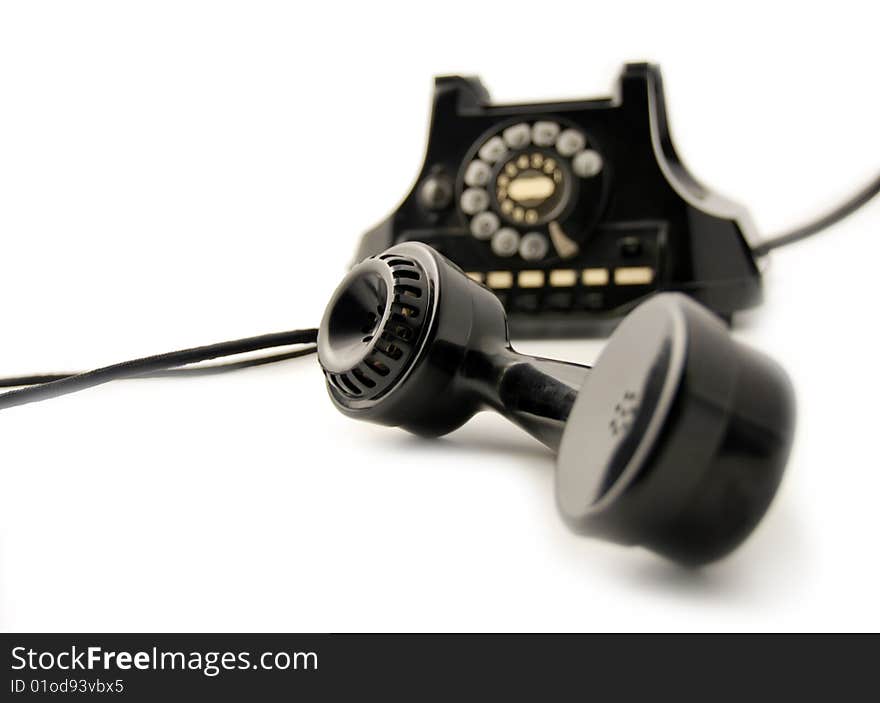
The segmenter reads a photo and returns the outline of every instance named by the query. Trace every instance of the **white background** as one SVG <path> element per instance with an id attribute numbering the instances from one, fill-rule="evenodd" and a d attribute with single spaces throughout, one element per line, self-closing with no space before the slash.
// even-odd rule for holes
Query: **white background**
<path id="1" fill-rule="evenodd" d="M 136 356 L 270 331 L 315 325 L 363 230 L 386 215 L 404 195 L 421 164 L 433 74 L 479 73 L 499 102 L 608 94 L 624 60 L 657 60 L 664 69 L 672 130 L 681 155 L 699 179 L 748 206 L 762 232 L 773 233 L 817 214 L 867 181 L 880 166 L 877 3 L 727 5 L 605 2 L 282 3 L 152 2 L 3 2 L 0 15 L 0 374 L 96 366 Z M 684 572 L 645 552 L 574 537 L 554 513 L 551 455 L 505 420 L 486 413 L 446 439 L 430 441 L 348 420 L 330 406 L 314 358 L 210 379 L 121 383 L 0 413 L 0 626 L 7 630 L 606 630 L 877 629 L 880 625 L 877 303 L 880 203 L 874 203 L 824 235 L 773 255 L 762 309 L 742 318 L 735 334 L 778 358 L 792 375 L 799 395 L 799 432 L 785 482 L 765 522 L 734 556 L 700 572 Z M 590 363 L 601 341 L 518 343 L 520 350 Z"/>

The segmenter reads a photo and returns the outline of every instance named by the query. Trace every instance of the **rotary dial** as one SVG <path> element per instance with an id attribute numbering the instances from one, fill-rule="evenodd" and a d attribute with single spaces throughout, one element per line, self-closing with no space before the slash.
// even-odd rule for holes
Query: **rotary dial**
<path id="1" fill-rule="evenodd" d="M 492 133 L 473 149 L 474 157 L 464 165 L 459 206 L 468 220 L 470 231 L 475 238 L 487 241 L 493 253 L 501 257 L 519 256 L 526 261 L 537 262 L 551 254 L 551 246 L 559 257 L 569 258 L 578 253 L 578 245 L 565 231 L 559 220 L 575 205 L 582 181 L 596 179 L 604 168 L 600 153 L 589 146 L 586 136 L 581 130 L 562 127 L 554 121 L 520 122 Z"/>

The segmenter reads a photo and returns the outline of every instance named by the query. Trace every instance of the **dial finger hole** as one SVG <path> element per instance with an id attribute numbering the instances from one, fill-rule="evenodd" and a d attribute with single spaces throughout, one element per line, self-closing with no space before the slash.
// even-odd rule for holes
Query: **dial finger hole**
<path id="1" fill-rule="evenodd" d="M 499 136 L 495 136 L 488 140 L 479 150 L 478 154 L 480 159 L 491 164 L 499 160 L 507 151 L 507 147 L 503 139 Z"/>
<path id="2" fill-rule="evenodd" d="M 471 232 L 474 237 L 481 240 L 487 240 L 494 234 L 500 225 L 500 221 L 497 215 L 489 210 L 478 214 L 471 220 L 470 227 Z"/>
<path id="3" fill-rule="evenodd" d="M 462 193 L 460 201 L 461 208 L 467 215 L 474 215 L 487 209 L 489 202 L 489 195 L 486 190 L 479 188 L 468 188 Z"/>
<path id="4" fill-rule="evenodd" d="M 468 166 L 465 172 L 464 179 L 465 184 L 471 187 L 480 187 L 484 186 L 488 183 L 491 173 L 491 167 L 485 162 L 478 160 L 474 160 Z"/>
<path id="5" fill-rule="evenodd" d="M 593 150 L 587 149 L 576 154 L 572 162 L 572 167 L 577 176 L 584 178 L 590 178 L 600 173 L 603 167 L 603 161 L 601 155 L 597 152 Z"/>
<path id="6" fill-rule="evenodd" d="M 555 143 L 560 131 L 559 125 L 553 122 L 547 121 L 538 121 L 533 125 L 531 137 L 534 144 L 546 147 L 551 146 Z"/>
<path id="7" fill-rule="evenodd" d="M 515 229 L 507 227 L 497 230 L 492 237 L 491 244 L 491 248 L 494 254 L 501 257 L 510 257 L 517 253 L 520 243 L 520 235 Z"/>
<path id="8" fill-rule="evenodd" d="M 585 148 L 586 144 L 586 137 L 580 131 L 573 129 L 567 129 L 560 133 L 556 141 L 556 148 L 560 154 L 566 157 L 572 156 L 579 151 Z"/>
<path id="9" fill-rule="evenodd" d="M 519 248 L 519 252 L 522 258 L 528 261 L 536 261 L 544 258 L 549 250 L 549 243 L 546 237 L 542 233 L 536 232 L 530 232 L 523 236 Z"/>
<path id="10" fill-rule="evenodd" d="M 520 123 L 507 128 L 502 133 L 503 140 L 510 149 L 519 149 L 529 145 L 531 138 L 531 130 L 528 125 L 524 123 Z"/>

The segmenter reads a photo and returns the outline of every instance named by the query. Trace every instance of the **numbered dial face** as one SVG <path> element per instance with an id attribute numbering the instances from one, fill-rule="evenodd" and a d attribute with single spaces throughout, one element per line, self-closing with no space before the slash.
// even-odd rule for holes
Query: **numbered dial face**
<path id="1" fill-rule="evenodd" d="M 577 254 L 585 222 L 597 210 L 604 164 L 601 154 L 589 143 L 584 132 L 547 119 L 532 122 L 522 122 L 501 128 L 483 138 L 470 152 L 474 155 L 463 165 L 459 206 L 468 221 L 470 232 L 475 238 L 486 241 L 492 252 L 499 257 L 518 257 L 534 263 L 553 256 L 569 258 Z"/>
<path id="2" fill-rule="evenodd" d="M 495 198 L 502 216 L 515 225 L 527 225 L 544 224 L 553 220 L 566 205 L 571 184 L 571 176 L 565 164 L 543 150 L 537 148 L 514 153 L 504 163 L 493 183 Z"/>

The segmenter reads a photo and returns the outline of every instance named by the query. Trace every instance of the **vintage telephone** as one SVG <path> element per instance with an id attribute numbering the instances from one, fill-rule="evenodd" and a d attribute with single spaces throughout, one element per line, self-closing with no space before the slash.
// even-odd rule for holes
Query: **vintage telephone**
<path id="1" fill-rule="evenodd" d="M 755 257 L 828 228 L 880 192 L 880 176 L 826 216 L 759 243 L 744 211 L 701 186 L 682 166 L 669 137 L 659 70 L 648 64 L 626 65 L 614 98 L 533 105 L 493 106 L 478 80 L 453 77 L 438 79 L 425 164 L 413 190 L 389 218 L 362 238 L 355 265 L 332 295 L 319 329 L 294 330 L 147 357 L 86 372 L 43 374 L 0 379 L 0 410 L 77 391 L 116 379 L 220 373 L 317 352 L 332 403 L 347 416 L 434 436 L 454 430 L 482 409 L 497 410 L 557 454 L 556 495 L 561 516 L 574 531 L 629 545 L 641 545 L 683 564 L 700 564 L 722 557 L 743 541 L 764 515 L 780 483 L 796 426 L 794 394 L 785 372 L 768 357 L 733 340 L 723 320 L 761 301 L 761 280 Z M 512 329 L 530 335 L 582 334 L 622 319 L 594 366 L 520 355 L 509 344 L 508 312 Z M 207 360 L 290 346 L 297 347 L 265 356 L 205 366 Z"/>
<path id="2" fill-rule="evenodd" d="M 400 242 L 421 241 L 431 245 L 493 291 L 507 309 L 514 334 L 541 337 L 605 333 L 623 315 L 647 297 L 662 290 L 685 293 L 729 322 L 735 312 L 758 305 L 763 297 L 758 259 L 773 249 L 824 229 L 865 203 L 880 190 L 880 176 L 828 216 L 761 242 L 747 211 L 701 184 L 680 161 L 670 135 L 660 71 L 656 64 L 626 64 L 612 97 L 576 101 L 510 105 L 494 105 L 479 79 L 447 76 L 436 79 L 426 155 L 414 187 L 390 216 L 363 236 L 354 260 L 359 261 Z"/>

